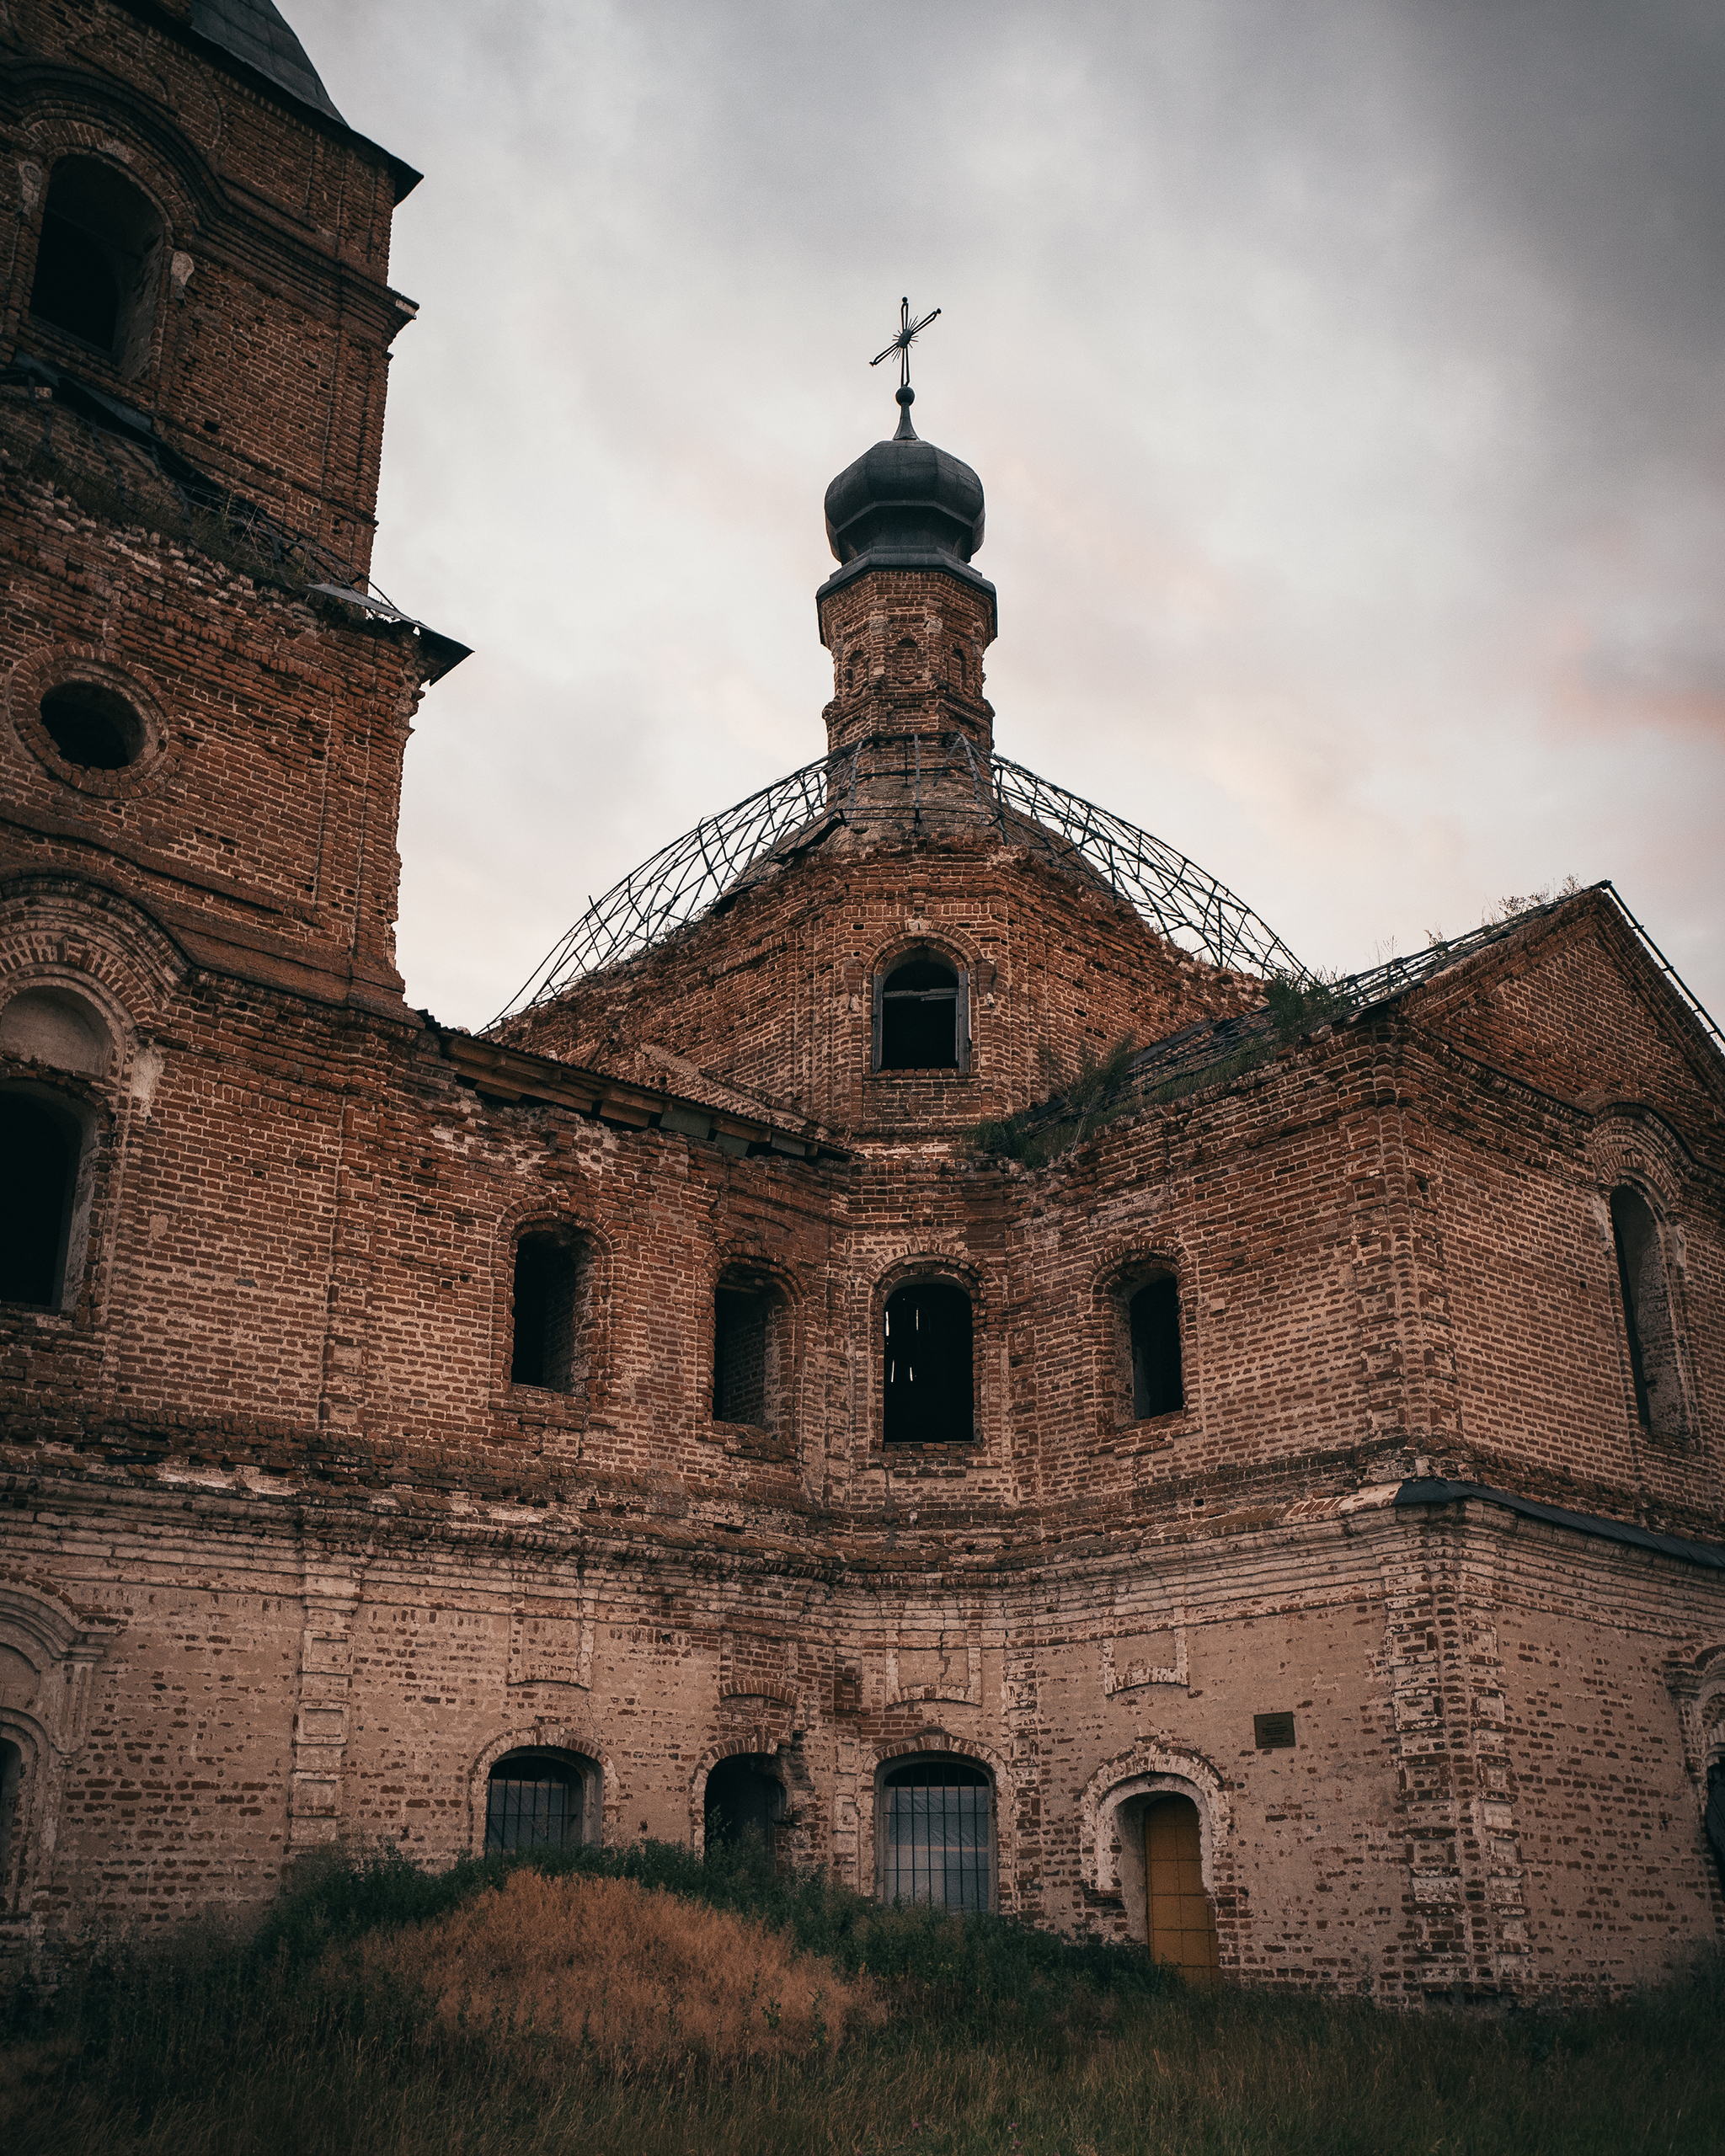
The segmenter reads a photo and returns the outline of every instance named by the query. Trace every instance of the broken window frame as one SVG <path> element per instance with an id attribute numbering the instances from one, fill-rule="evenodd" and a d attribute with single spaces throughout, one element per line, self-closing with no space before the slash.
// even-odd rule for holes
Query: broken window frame
<path id="1" fill-rule="evenodd" d="M 947 1273 L 916 1273 L 892 1280 L 881 1299 L 878 1321 L 879 1374 L 881 1401 L 880 1441 L 883 1447 L 895 1449 L 934 1445 L 943 1449 L 977 1443 L 980 1438 L 977 1344 L 980 1328 L 975 1296 L 966 1283 Z M 935 1289 L 961 1300 L 968 1312 L 967 1414 L 950 1434 L 924 1436 L 895 1434 L 893 1429 L 898 1397 L 895 1386 L 891 1328 L 894 1304 L 902 1296 Z M 958 1389 L 955 1380 L 950 1388 L 955 1398 Z"/>
<path id="2" fill-rule="evenodd" d="M 948 954 L 931 947 L 919 946 L 896 955 L 889 963 L 878 968 L 871 979 L 871 1075 L 889 1077 L 969 1076 L 971 1069 L 971 972 Z M 915 1001 L 925 1005 L 951 1000 L 953 1008 L 953 1054 L 952 1063 L 888 1065 L 885 1062 L 887 1003 Z M 887 984 L 904 971 L 918 963 L 940 967 L 953 974 L 953 987 L 893 990 Z"/>
<path id="3" fill-rule="evenodd" d="M 104 157 L 76 148 L 57 158 L 48 177 L 26 307 L 29 322 L 99 358 L 129 381 L 147 373 L 153 360 L 163 263 L 169 254 L 168 223 L 158 205 L 130 173 L 122 172 Z M 63 248 L 62 230 L 99 254 L 115 294 L 113 331 L 105 344 L 93 339 L 53 313 L 36 312 L 37 293 L 45 275 L 52 279 L 56 254 Z"/>

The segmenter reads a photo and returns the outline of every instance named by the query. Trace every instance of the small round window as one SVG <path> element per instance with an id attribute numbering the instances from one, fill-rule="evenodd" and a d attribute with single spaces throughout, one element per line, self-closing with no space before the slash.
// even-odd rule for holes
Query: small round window
<path id="1" fill-rule="evenodd" d="M 139 762 L 149 744 L 148 730 L 142 718 L 124 697 L 107 686 L 74 680 L 52 688 L 44 696 L 40 707 L 41 721 L 56 751 L 67 765 L 84 770 L 120 771 Z"/>

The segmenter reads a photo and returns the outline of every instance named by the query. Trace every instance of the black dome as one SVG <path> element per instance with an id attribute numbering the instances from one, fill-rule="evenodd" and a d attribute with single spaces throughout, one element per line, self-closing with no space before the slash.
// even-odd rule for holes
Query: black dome
<path id="1" fill-rule="evenodd" d="M 915 565 L 943 555 L 967 563 L 984 536 L 984 493 L 973 468 L 936 446 L 913 437 L 878 442 L 830 483 L 825 499 L 826 531 L 833 555 L 843 565 L 866 555 L 883 565 Z"/>

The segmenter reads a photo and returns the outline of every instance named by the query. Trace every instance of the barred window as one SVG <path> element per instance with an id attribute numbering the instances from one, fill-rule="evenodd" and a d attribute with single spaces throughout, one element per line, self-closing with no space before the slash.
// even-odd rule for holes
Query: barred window
<path id="1" fill-rule="evenodd" d="M 583 1841 L 585 1779 L 579 1762 L 565 1754 L 547 1750 L 521 1750 L 506 1754 L 491 1769 L 488 1788 L 484 1851 L 488 1855 L 534 1849 L 576 1847 Z"/>
<path id="2" fill-rule="evenodd" d="M 988 1910 L 992 1902 L 992 1790 L 986 1773 L 969 1764 L 942 1755 L 892 1767 L 882 1777 L 880 1833 L 879 1890 L 883 1901 L 927 1902 L 954 1910 Z"/>

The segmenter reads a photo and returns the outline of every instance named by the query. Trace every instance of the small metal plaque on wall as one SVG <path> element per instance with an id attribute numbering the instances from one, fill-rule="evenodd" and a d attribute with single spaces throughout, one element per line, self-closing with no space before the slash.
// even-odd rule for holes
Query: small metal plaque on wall
<path id="1" fill-rule="evenodd" d="M 1254 1734 L 1256 1748 L 1260 1749 L 1290 1748 L 1295 1747 L 1295 1716 L 1290 1711 L 1258 1715 L 1254 1716 Z"/>

